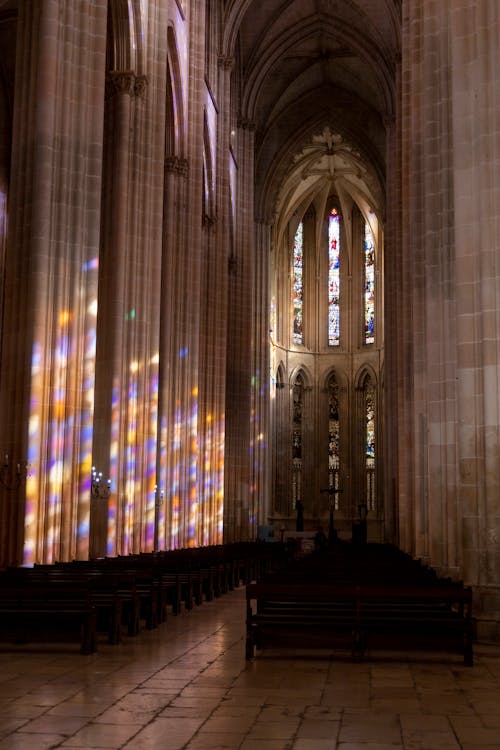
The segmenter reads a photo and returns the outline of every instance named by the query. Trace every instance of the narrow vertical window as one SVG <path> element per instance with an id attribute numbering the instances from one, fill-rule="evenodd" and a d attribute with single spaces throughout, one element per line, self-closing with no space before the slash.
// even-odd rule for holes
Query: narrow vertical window
<path id="1" fill-rule="evenodd" d="M 292 492 L 294 509 L 297 505 L 297 501 L 301 501 L 301 481 L 302 459 L 302 415 L 304 384 L 303 375 L 299 374 L 296 379 L 293 388 L 293 405 L 292 428 Z"/>
<path id="2" fill-rule="evenodd" d="M 365 344 L 372 344 L 375 340 L 375 254 L 373 234 L 368 223 L 369 222 L 365 222 L 364 241 L 364 340 Z"/>
<path id="3" fill-rule="evenodd" d="M 339 387 L 333 374 L 328 383 L 329 418 L 328 425 L 328 462 L 329 478 L 328 487 L 331 493 L 333 490 L 334 506 L 335 510 L 339 509 L 338 493 L 339 489 L 340 459 L 340 431 L 339 408 Z"/>
<path id="4" fill-rule="evenodd" d="M 366 479 L 366 500 L 367 510 L 374 510 L 376 505 L 375 482 L 375 462 L 376 454 L 375 431 L 376 422 L 375 411 L 375 391 L 371 379 L 366 380 L 364 391 L 365 415 L 365 440 L 366 448 L 365 457 Z"/>
<path id="5" fill-rule="evenodd" d="M 329 216 L 328 239 L 329 244 L 328 247 L 328 345 L 337 347 L 340 343 L 340 220 L 337 210 L 333 208 Z"/>
<path id="6" fill-rule="evenodd" d="M 293 251 L 293 289 L 292 293 L 293 299 L 293 344 L 303 344 L 303 223 L 300 222 L 295 235 Z"/>

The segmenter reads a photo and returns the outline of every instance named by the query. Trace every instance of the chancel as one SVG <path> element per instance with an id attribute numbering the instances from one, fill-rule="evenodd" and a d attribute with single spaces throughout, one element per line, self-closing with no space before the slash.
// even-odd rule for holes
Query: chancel
<path id="1" fill-rule="evenodd" d="M 61 565 L 95 565 L 99 561 L 251 545 L 309 550 L 320 526 L 337 546 L 362 556 L 374 547 L 396 549 L 444 579 L 471 590 L 476 643 L 500 642 L 500 498 L 499 137 L 500 4 L 495 0 L 53 0 L 0 0 L 0 457 L 0 568 L 28 569 Z M 264 544 L 258 534 L 272 528 Z"/>

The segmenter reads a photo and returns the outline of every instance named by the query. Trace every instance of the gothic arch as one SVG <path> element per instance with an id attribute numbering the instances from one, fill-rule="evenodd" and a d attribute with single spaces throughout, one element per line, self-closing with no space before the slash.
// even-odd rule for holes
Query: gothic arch
<path id="1" fill-rule="evenodd" d="M 214 205 L 215 201 L 214 192 L 214 173 L 211 141 L 206 110 L 205 109 L 203 120 L 203 197 L 202 218 L 204 223 L 212 224 L 215 217 Z"/>
<path id="2" fill-rule="evenodd" d="M 167 131 L 166 144 L 166 157 L 182 157 L 185 151 L 184 134 L 185 130 L 184 123 L 184 107 L 182 81 L 179 58 L 178 47 L 174 28 L 169 26 L 167 32 L 167 96 L 166 127 Z"/>
<path id="3" fill-rule="evenodd" d="M 255 117 L 259 96 L 271 69 L 275 66 L 276 62 L 294 48 L 298 41 L 328 33 L 333 39 L 348 45 L 372 71 L 379 87 L 384 106 L 385 115 L 390 116 L 394 110 L 394 95 L 391 72 L 381 51 L 359 28 L 354 30 L 340 18 L 336 18 L 335 23 L 319 15 L 307 24 L 300 22 L 290 29 L 286 30 L 274 39 L 272 45 L 268 45 L 267 40 L 263 40 L 263 44 L 267 44 L 266 49 L 266 54 L 255 54 L 255 59 L 259 61 L 254 66 L 248 79 L 248 85 L 243 95 L 242 110 L 244 116 L 251 120 Z"/>
<path id="4" fill-rule="evenodd" d="M 314 379 L 308 367 L 304 364 L 300 364 L 293 368 L 290 374 L 289 381 L 290 386 L 293 387 L 299 375 L 302 375 L 304 383 L 305 388 L 313 388 Z"/>
<path id="5" fill-rule="evenodd" d="M 377 374 L 371 364 L 365 362 L 358 370 L 354 378 L 354 386 L 355 390 L 362 390 L 365 386 L 366 382 L 368 378 L 372 380 L 374 387 L 377 389 L 379 385 Z"/>
<path id="6" fill-rule="evenodd" d="M 108 14 L 108 60 L 109 70 L 122 72 L 130 71 L 138 75 L 145 71 L 144 24 L 142 5 L 140 0 L 110 0 Z"/>
<path id="7" fill-rule="evenodd" d="M 340 387 L 346 390 L 349 385 L 349 380 L 344 367 L 340 364 L 335 364 L 328 367 L 328 368 L 322 375 L 320 381 L 320 387 L 323 392 L 327 391 L 330 380 L 334 376 Z"/>

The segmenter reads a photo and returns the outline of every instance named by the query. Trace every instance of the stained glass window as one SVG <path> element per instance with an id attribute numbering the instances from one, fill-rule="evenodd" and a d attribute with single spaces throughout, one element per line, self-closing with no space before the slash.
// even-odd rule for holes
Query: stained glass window
<path id="1" fill-rule="evenodd" d="M 293 253 L 293 344 L 303 344 L 303 223 L 300 222 L 295 235 Z"/>
<path id="2" fill-rule="evenodd" d="M 328 342 L 330 346 L 338 346 L 340 343 L 340 218 L 336 209 L 332 208 L 329 218 L 328 239 L 329 243 L 328 250 Z"/>
<path id="3" fill-rule="evenodd" d="M 368 510 L 374 510 L 376 498 L 375 495 L 375 397 L 375 391 L 371 380 L 367 379 L 364 390 L 365 412 L 365 426 L 366 448 L 365 462 L 366 470 L 366 502 Z"/>
<path id="4" fill-rule="evenodd" d="M 328 449 L 329 453 L 328 457 L 329 477 L 329 489 L 339 490 L 340 450 L 340 431 L 339 408 L 339 387 L 333 374 L 328 383 L 329 417 L 328 426 L 329 434 Z M 338 510 L 338 493 L 334 494 L 335 509 Z"/>
<path id="5" fill-rule="evenodd" d="M 368 223 L 369 222 L 365 222 L 364 243 L 364 328 L 365 328 L 364 337 L 365 344 L 372 344 L 375 340 L 375 251 L 373 234 Z"/>

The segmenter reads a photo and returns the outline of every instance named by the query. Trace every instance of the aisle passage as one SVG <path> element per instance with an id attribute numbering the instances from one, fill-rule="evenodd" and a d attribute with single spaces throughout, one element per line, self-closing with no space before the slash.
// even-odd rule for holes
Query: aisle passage
<path id="1" fill-rule="evenodd" d="M 57 748 L 96 750 L 359 750 L 486 750 L 500 747 L 500 646 L 476 645 L 474 668 L 463 667 L 459 654 L 420 654 L 398 660 L 395 654 L 373 654 L 363 663 L 353 663 L 345 654 L 303 650 L 294 654 L 277 648 L 260 654 L 256 660 L 246 663 L 244 651 L 244 587 L 173 618 L 153 631 L 145 631 L 115 647 L 100 642 L 98 653 L 85 657 L 74 651 L 0 653 L 0 750 L 47 750 Z"/>

